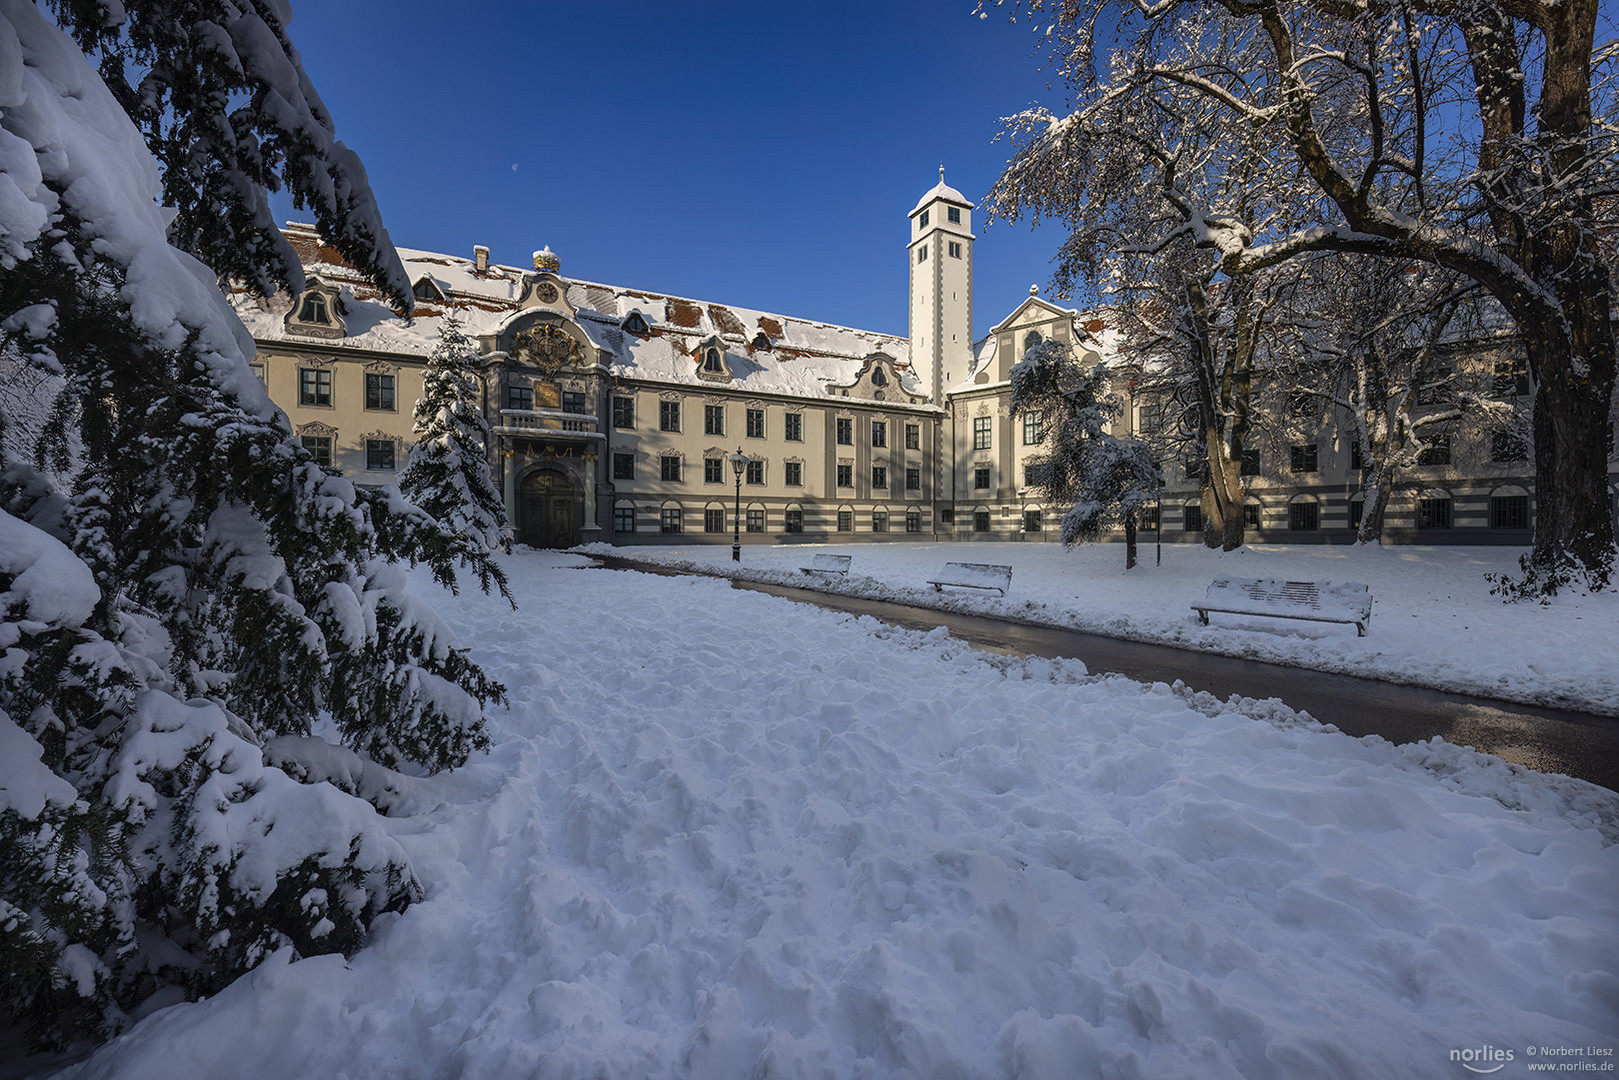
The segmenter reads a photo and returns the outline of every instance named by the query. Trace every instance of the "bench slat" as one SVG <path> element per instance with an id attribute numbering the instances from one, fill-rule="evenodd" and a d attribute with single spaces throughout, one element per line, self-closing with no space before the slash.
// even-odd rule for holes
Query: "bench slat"
<path id="1" fill-rule="evenodd" d="M 1217 578 L 1210 584 L 1203 603 L 1193 605 L 1204 625 L 1208 625 L 1208 613 L 1214 612 L 1350 624 L 1355 625 L 1359 636 L 1364 636 L 1371 613 L 1372 598 L 1366 584 L 1349 582 L 1310 582 L 1251 579 Z"/>
<path id="2" fill-rule="evenodd" d="M 1008 565 L 969 563 L 946 563 L 936 578 L 928 581 L 941 593 L 944 586 L 993 590 L 1004 597 L 1010 585 L 1012 567 Z"/>

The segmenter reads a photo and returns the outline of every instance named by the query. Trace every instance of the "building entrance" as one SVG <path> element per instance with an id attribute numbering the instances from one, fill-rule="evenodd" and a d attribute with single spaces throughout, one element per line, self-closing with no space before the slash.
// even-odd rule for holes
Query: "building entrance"
<path id="1" fill-rule="evenodd" d="M 521 489 L 519 534 L 522 542 L 536 548 L 566 548 L 578 544 L 577 490 L 566 475 L 552 470 L 539 470 L 528 475 L 523 481 Z"/>

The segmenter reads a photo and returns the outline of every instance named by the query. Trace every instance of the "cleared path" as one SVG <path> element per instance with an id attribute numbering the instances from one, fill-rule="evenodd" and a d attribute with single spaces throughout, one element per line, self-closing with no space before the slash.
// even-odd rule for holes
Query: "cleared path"
<path id="1" fill-rule="evenodd" d="M 1234 694 L 1255 698 L 1276 698 L 1354 736 L 1376 734 L 1400 744 L 1437 736 L 1543 772 L 1564 773 L 1619 791 L 1619 719 L 1456 694 L 999 619 L 764 583 L 736 581 L 732 585 L 830 609 L 871 616 L 892 624 L 925 631 L 944 625 L 957 638 L 980 648 L 1009 653 L 1080 659 L 1092 673 L 1114 672 L 1144 681 L 1171 683 L 1176 680 L 1224 699 Z M 603 565 L 649 572 L 678 573 L 631 561 L 601 557 Z"/>

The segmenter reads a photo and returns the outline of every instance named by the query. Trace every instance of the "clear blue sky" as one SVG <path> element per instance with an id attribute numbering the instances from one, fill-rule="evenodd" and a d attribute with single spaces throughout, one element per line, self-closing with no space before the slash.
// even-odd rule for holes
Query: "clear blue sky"
<path id="1" fill-rule="evenodd" d="M 1007 141 L 994 142 L 1002 117 L 1037 101 L 1059 108 L 1064 97 L 1035 55 L 1036 31 L 1001 14 L 975 18 L 972 0 L 723 0 L 593 2 L 294 0 L 290 32 L 343 140 L 363 158 L 395 244 L 471 257 L 473 244 L 486 244 L 497 262 L 526 265 L 531 252 L 547 244 L 562 258 L 562 274 L 899 334 L 907 334 L 907 213 L 945 165 L 947 182 L 978 203 L 1011 155 Z M 1046 289 L 1062 229 L 982 221 L 976 230 L 975 333 L 982 334 L 1026 297 L 1031 283 Z"/>

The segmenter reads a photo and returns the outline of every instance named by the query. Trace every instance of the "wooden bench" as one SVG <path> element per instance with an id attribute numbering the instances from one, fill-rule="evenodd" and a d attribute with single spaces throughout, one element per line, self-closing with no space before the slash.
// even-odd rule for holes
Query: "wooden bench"
<path id="1" fill-rule="evenodd" d="M 1193 605 L 1203 625 L 1209 625 L 1209 612 L 1283 618 L 1355 625 L 1358 636 L 1365 636 L 1371 613 L 1372 599 L 1367 584 L 1347 582 L 1307 582 L 1266 579 L 1219 578 L 1212 582 L 1202 603 Z"/>
<path id="2" fill-rule="evenodd" d="M 937 592 L 941 592 L 944 586 L 975 589 L 994 590 L 1004 597 L 1010 585 L 1013 567 L 1006 565 L 963 563 L 946 563 L 935 579 L 930 579 L 928 583 L 934 585 Z"/>
<path id="3" fill-rule="evenodd" d="M 809 565 L 800 567 L 801 572 L 806 574 L 847 575 L 849 571 L 852 557 L 847 555 L 819 553 L 812 556 Z"/>

